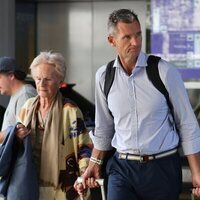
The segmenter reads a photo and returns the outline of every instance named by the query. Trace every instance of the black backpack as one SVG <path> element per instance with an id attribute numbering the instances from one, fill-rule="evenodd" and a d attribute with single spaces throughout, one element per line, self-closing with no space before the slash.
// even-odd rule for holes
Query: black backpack
<path id="1" fill-rule="evenodd" d="M 169 94 L 167 90 L 160 77 L 158 68 L 158 64 L 161 58 L 156 56 L 150 55 L 147 60 L 148 67 L 146 67 L 147 75 L 149 79 L 158 91 L 159 91 L 165 96 L 167 103 L 172 115 L 174 121 L 174 119 L 173 106 L 169 98 Z M 114 80 L 115 74 L 115 67 L 113 67 L 114 61 L 114 59 L 107 64 L 106 71 L 104 89 L 104 93 L 107 99 L 110 89 Z"/>

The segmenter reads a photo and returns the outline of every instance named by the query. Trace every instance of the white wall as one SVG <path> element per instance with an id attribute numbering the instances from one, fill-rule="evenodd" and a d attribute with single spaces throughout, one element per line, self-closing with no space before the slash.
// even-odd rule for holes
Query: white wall
<path id="1" fill-rule="evenodd" d="M 92 2 L 54 3 L 38 3 L 38 20 L 37 35 L 38 39 L 37 44 L 37 51 L 38 53 L 43 50 L 52 50 L 61 52 L 65 57 L 68 67 L 66 78 L 67 83 L 76 83 L 74 89 L 84 96 L 86 98 L 92 102 L 94 102 L 94 96 L 95 74 L 97 69 L 102 65 L 115 57 L 115 52 L 109 45 L 107 42 L 107 20 L 109 15 L 114 9 L 123 8 L 129 8 L 134 10 L 138 15 L 141 23 L 143 35 L 143 50 L 145 50 L 145 38 L 146 2 L 145 0 L 137 1 L 132 0 L 130 1 L 116 1 Z"/>

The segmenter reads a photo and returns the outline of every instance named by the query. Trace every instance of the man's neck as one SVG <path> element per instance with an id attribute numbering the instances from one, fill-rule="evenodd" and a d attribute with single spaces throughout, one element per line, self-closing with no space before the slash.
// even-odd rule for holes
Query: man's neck
<path id="1" fill-rule="evenodd" d="M 19 80 L 15 80 L 13 84 L 11 95 L 11 96 L 15 94 L 23 87 L 25 83 L 24 82 Z"/>
<path id="2" fill-rule="evenodd" d="M 124 59 L 119 57 L 119 61 L 125 72 L 129 75 L 131 75 L 133 70 L 135 67 L 137 61 L 138 60 L 133 58 L 131 59 L 125 59 L 127 58 Z"/>

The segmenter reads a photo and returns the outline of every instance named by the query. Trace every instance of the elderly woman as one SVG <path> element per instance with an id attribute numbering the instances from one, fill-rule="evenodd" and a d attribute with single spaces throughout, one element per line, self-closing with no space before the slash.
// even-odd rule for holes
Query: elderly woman
<path id="1" fill-rule="evenodd" d="M 91 144 L 88 133 L 85 127 L 82 114 L 78 107 L 73 102 L 68 99 L 63 98 L 59 90 L 60 85 L 63 83 L 66 72 L 66 69 L 64 59 L 62 55 L 58 53 L 46 52 L 41 52 L 33 61 L 30 67 L 32 76 L 35 81 L 38 96 L 35 97 L 28 100 L 22 108 L 19 117 L 21 124 L 18 128 L 17 136 L 22 139 L 28 134 L 30 134 L 33 148 L 33 157 L 36 164 L 39 177 L 40 187 L 40 200 L 56 200 L 77 199 L 77 194 L 72 187 L 77 178 L 87 167 L 90 155 Z"/>

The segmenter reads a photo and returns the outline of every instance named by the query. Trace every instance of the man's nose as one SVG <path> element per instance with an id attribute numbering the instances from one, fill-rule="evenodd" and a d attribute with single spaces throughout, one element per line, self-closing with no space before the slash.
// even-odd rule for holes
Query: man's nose
<path id="1" fill-rule="evenodd" d="M 130 41 L 132 46 L 136 46 L 139 42 L 138 37 L 137 39 L 134 35 L 132 38 L 131 36 L 131 41 Z"/>

